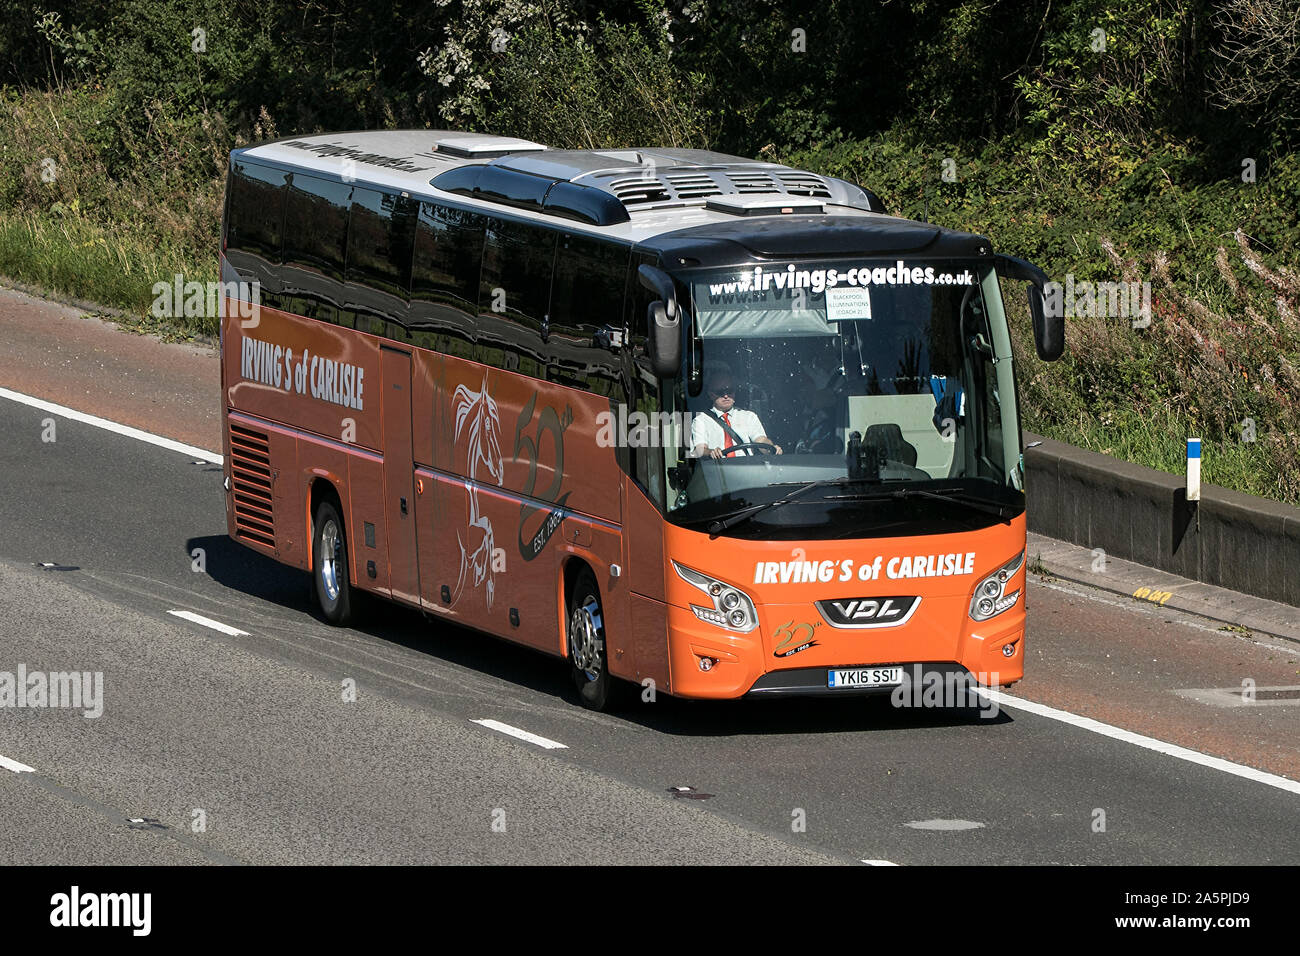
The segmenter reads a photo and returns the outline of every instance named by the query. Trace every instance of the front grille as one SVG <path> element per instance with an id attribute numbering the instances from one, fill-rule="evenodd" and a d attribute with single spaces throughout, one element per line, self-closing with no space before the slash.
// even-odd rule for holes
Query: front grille
<path id="1" fill-rule="evenodd" d="M 236 534 L 239 538 L 271 548 L 275 548 L 275 537 L 272 484 L 268 435 L 231 423 L 230 428 L 230 461 Z"/>

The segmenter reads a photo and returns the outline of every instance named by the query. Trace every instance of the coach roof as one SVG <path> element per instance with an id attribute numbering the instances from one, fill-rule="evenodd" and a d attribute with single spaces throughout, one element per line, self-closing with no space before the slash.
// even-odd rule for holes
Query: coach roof
<path id="1" fill-rule="evenodd" d="M 460 204 L 556 225 L 556 216 L 568 219 L 576 230 L 659 247 L 680 245 L 666 236 L 678 233 L 688 243 L 740 244 L 754 254 L 822 254 L 834 250 L 868 253 L 874 247 L 896 251 L 928 249 L 943 236 L 965 235 L 883 215 L 883 206 L 875 195 L 849 182 L 781 165 L 697 149 L 556 150 L 525 140 L 484 134 L 431 130 L 350 132 L 285 138 L 234 151 L 232 157 L 294 167 L 331 178 L 342 178 L 436 200 L 454 199 Z"/>

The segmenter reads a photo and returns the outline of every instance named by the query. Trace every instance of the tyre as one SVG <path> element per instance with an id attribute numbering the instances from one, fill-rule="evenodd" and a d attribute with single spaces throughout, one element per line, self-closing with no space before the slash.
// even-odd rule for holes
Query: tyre
<path id="1" fill-rule="evenodd" d="M 571 675 L 583 707 L 599 711 L 607 709 L 612 702 L 615 679 L 608 671 L 603 613 L 598 586 L 594 574 L 585 568 L 577 577 L 568 595 L 568 646 Z"/>
<path id="2" fill-rule="evenodd" d="M 313 522 L 313 580 L 316 599 L 322 613 L 329 623 L 340 626 L 348 624 L 352 618 L 352 600 L 344 523 L 339 514 L 337 505 L 331 499 L 318 503 Z"/>

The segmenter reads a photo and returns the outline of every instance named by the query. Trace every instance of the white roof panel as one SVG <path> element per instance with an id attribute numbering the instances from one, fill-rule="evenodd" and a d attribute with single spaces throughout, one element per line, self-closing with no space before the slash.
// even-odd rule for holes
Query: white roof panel
<path id="1" fill-rule="evenodd" d="M 630 221 L 606 226 L 597 226 L 434 189 L 429 182 L 445 171 L 516 151 L 538 156 L 547 147 L 517 138 L 443 130 L 385 130 L 347 132 L 284 138 L 242 150 L 245 159 L 274 162 L 433 200 L 480 209 L 486 214 L 536 221 L 575 232 L 637 242 L 686 227 L 735 221 L 735 213 L 706 208 L 702 197 L 697 204 L 654 205 L 646 208 L 628 207 Z M 634 159 L 658 165 L 661 156 L 680 161 L 682 166 L 744 163 L 771 170 L 774 165 L 698 150 L 646 150 L 602 151 L 598 154 L 613 168 Z M 839 216 L 879 216 L 865 209 L 823 201 L 827 213 Z M 782 205 L 803 204 L 808 199 L 791 194 Z"/>

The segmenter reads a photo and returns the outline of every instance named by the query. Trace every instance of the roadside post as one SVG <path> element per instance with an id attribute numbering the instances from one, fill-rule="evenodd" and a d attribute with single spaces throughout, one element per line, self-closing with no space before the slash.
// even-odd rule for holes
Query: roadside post
<path id="1" fill-rule="evenodd" d="M 1201 479 L 1201 438 L 1187 438 L 1186 445 L 1186 500 L 1196 512 L 1198 532 L 1199 530 L 1199 507 Z"/>

